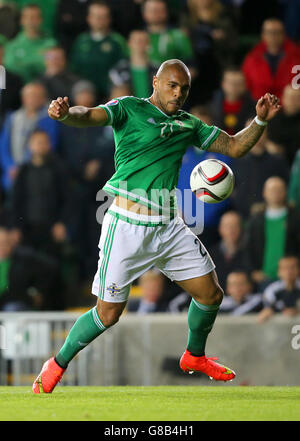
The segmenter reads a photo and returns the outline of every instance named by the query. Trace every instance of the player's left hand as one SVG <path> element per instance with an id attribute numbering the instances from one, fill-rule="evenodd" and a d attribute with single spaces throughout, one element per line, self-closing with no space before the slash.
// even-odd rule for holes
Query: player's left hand
<path id="1" fill-rule="evenodd" d="M 266 93 L 265 95 L 258 100 L 256 107 L 257 117 L 262 121 L 268 121 L 270 120 L 280 111 L 281 107 L 279 98 L 269 93 Z"/>

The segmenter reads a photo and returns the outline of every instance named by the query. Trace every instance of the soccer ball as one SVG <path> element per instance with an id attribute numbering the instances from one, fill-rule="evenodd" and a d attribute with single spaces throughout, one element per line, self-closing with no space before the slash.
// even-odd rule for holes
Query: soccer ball
<path id="1" fill-rule="evenodd" d="M 229 197 L 234 187 L 234 174 L 228 165 L 221 161 L 216 159 L 208 159 L 199 163 L 193 170 L 190 176 L 190 185 L 191 189 L 198 199 L 207 203 L 217 203 L 222 201 Z"/>

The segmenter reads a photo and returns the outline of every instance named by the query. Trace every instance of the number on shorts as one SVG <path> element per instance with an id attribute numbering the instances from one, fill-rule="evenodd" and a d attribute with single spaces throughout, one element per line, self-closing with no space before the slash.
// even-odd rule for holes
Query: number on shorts
<path id="1" fill-rule="evenodd" d="M 195 244 L 199 246 L 199 250 L 202 257 L 205 257 L 207 255 L 207 251 L 205 250 L 203 250 L 201 242 L 198 238 L 195 238 L 194 243 L 195 241 Z"/>

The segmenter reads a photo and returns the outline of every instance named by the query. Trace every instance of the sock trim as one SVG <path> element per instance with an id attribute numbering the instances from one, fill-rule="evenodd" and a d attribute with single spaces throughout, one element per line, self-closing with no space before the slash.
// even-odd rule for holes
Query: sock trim
<path id="1" fill-rule="evenodd" d="M 219 305 L 204 305 L 198 302 L 193 298 L 192 299 L 192 300 L 197 307 L 201 310 L 206 311 L 215 311 L 219 309 Z"/>
<path id="2" fill-rule="evenodd" d="M 106 329 L 106 328 L 101 321 L 98 314 L 96 307 L 95 306 L 92 310 L 92 311 L 94 322 L 99 329 L 103 331 L 107 330 Z"/>
<path id="3" fill-rule="evenodd" d="M 67 362 L 62 363 L 60 360 L 60 363 L 57 359 L 57 356 L 59 356 L 59 358 L 64 358 L 58 355 L 60 354 L 57 354 L 54 358 L 55 361 L 57 365 L 61 368 L 65 370 L 67 368 L 68 364 Z"/>

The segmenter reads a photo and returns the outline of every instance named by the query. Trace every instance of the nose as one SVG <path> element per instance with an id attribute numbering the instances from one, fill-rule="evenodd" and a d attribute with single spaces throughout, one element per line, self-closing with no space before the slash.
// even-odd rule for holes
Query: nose
<path id="1" fill-rule="evenodd" d="M 174 92 L 174 97 L 176 98 L 180 98 L 182 97 L 182 93 L 181 88 L 177 87 Z"/>

